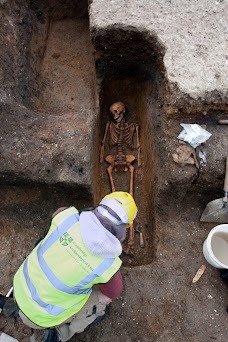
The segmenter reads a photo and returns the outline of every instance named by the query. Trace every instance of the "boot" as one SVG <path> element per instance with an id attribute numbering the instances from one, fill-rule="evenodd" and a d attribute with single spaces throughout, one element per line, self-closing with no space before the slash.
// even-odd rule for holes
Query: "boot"
<path id="1" fill-rule="evenodd" d="M 44 337 L 43 336 L 42 342 L 58 342 L 60 341 L 58 335 L 57 330 L 55 329 L 46 329 Z"/>

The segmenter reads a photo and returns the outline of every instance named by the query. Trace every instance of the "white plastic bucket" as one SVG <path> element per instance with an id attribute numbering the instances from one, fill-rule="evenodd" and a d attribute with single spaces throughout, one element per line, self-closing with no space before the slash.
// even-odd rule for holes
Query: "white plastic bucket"
<path id="1" fill-rule="evenodd" d="M 213 266 L 220 269 L 228 269 L 228 224 L 222 224 L 213 228 L 208 235 L 207 239 L 204 241 L 203 248 L 203 252 L 204 256 L 208 263 L 209 263 Z"/>

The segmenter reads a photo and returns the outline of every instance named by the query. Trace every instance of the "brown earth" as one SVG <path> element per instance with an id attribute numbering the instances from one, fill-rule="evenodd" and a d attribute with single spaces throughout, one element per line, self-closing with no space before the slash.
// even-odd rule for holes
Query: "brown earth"
<path id="1" fill-rule="evenodd" d="M 49 227 L 51 214 L 59 207 L 73 205 L 80 209 L 97 205 L 98 201 L 110 190 L 109 180 L 103 164 L 104 178 L 100 178 L 99 152 L 106 122 L 110 119 L 108 111 L 110 104 L 118 100 L 125 101 L 127 108 L 126 121 L 139 123 L 144 176 L 142 181 L 135 178 L 134 194 L 140 211 L 135 224 L 140 226 L 145 238 L 145 248 L 139 247 L 139 236 L 135 235 L 135 246 L 132 255 L 122 255 L 123 262 L 124 292 L 111 306 L 110 312 L 104 321 L 86 332 L 72 338 L 72 341 L 166 341 L 173 342 L 182 341 L 201 342 L 215 341 L 224 342 L 228 340 L 227 317 L 227 288 L 221 281 L 218 270 L 207 264 L 202 253 L 202 245 L 214 223 L 201 223 L 199 219 L 206 204 L 211 200 L 222 196 L 227 142 L 226 126 L 217 126 L 217 120 L 223 117 L 223 109 L 212 109 L 205 115 L 203 102 L 196 112 L 180 110 L 180 116 L 170 115 L 166 112 L 167 84 L 162 58 L 165 52 L 154 47 L 154 42 L 148 41 L 140 34 L 118 30 L 110 30 L 97 36 L 92 32 L 93 46 L 89 34 L 89 21 L 86 1 L 59 1 L 57 5 L 52 1 L 24 1 L 19 4 L 16 0 L 11 7 L 7 1 L 2 1 L 1 28 L 2 84 L 1 93 L 1 163 L 0 170 L 1 190 L 0 207 L 1 247 L 0 256 L 1 264 L 0 291 L 5 294 L 11 286 L 13 277 L 20 264 L 32 249 L 37 239 L 43 236 Z M 179 165 L 174 163 L 171 156 L 179 145 L 176 138 L 181 130 L 180 122 L 205 124 L 212 136 L 204 147 L 207 157 L 207 166 L 198 169 L 193 165 Z M 21 342 L 29 341 L 31 331 L 20 322 L 0 316 L 0 330 L 16 338 Z M 114 175 L 118 189 L 129 191 L 129 172 Z M 193 285 L 192 280 L 198 268 L 204 262 L 208 267 L 199 282 Z M 106 144 L 105 154 L 115 153 Z M 122 46 L 126 47 L 124 56 L 118 50 L 123 51 Z M 134 165 L 137 173 L 137 159 Z"/>

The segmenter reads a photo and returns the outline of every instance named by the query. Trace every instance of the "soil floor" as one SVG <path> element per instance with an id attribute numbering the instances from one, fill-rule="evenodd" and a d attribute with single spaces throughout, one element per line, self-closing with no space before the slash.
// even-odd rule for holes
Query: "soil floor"
<path id="1" fill-rule="evenodd" d="M 79 18 L 77 21 L 69 19 L 65 19 L 54 21 L 50 23 L 44 56 L 40 70 L 38 85 L 40 96 L 35 99 L 35 105 L 38 111 L 47 113 L 58 114 L 72 112 L 79 112 L 94 109 L 94 87 L 95 76 L 94 71 L 90 66 L 94 64 L 93 60 L 92 47 L 89 34 L 88 18 Z"/>

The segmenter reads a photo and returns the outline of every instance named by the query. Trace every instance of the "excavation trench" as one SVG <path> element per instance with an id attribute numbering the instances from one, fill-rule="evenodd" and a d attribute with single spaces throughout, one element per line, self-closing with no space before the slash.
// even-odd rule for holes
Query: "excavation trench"
<path id="1" fill-rule="evenodd" d="M 50 0 L 48 6 L 43 8 L 43 21 L 37 23 L 37 31 L 33 33 L 32 42 L 32 47 L 35 57 L 40 56 L 35 62 L 37 70 L 36 88 L 33 95 L 35 109 L 39 112 L 61 115 L 61 113 L 79 113 L 83 111 L 95 110 L 95 72 L 93 54 L 93 49 L 90 38 L 89 27 L 89 20 L 87 10 L 87 1 L 79 1 L 69 2 L 57 1 L 54 6 Z"/>
<path id="2" fill-rule="evenodd" d="M 158 147 L 160 134 L 162 137 L 161 126 L 161 110 L 163 87 L 162 76 L 157 54 L 150 43 L 146 41 L 141 34 L 127 31 L 113 29 L 109 31 L 95 42 L 96 48 L 96 64 L 97 86 L 99 97 L 99 106 L 100 110 L 97 122 L 98 129 L 95 134 L 96 147 L 103 141 L 107 122 L 113 121 L 109 108 L 112 104 L 119 101 L 123 102 L 126 108 L 125 121 L 128 125 L 134 124 L 139 126 L 140 156 L 137 146 L 137 134 L 135 130 L 132 138 L 133 146 L 129 146 L 123 138 L 122 144 L 126 155 L 132 155 L 136 158 L 132 163 L 134 170 L 134 181 L 133 192 L 138 208 L 138 214 L 133 227 L 139 228 L 144 237 L 145 247 L 140 247 L 140 235 L 135 232 L 135 242 L 133 252 L 122 257 L 127 265 L 136 265 L 150 263 L 153 259 L 155 247 L 153 241 L 156 234 L 155 211 L 157 187 L 156 182 L 158 176 L 159 162 Z M 117 144 L 113 145 L 109 142 L 112 134 L 109 128 L 104 144 L 104 161 L 99 164 L 100 149 L 97 147 L 94 162 L 94 190 L 96 202 L 111 190 L 110 178 L 106 171 L 109 164 L 105 159 L 109 155 L 118 156 Z M 130 172 L 129 168 L 125 171 L 117 171 L 113 170 L 112 175 L 116 191 L 121 190 L 130 192 Z M 139 54 L 137 44 L 142 44 L 144 48 Z M 140 158 L 143 162 L 140 167 Z M 103 173 L 103 177 L 98 176 Z"/>
<path id="3" fill-rule="evenodd" d="M 81 129 L 85 131 L 87 127 L 91 132 L 91 151 L 85 150 L 85 156 L 79 155 L 83 159 L 90 159 L 91 171 L 90 169 L 91 184 L 87 187 L 83 185 L 91 199 L 90 206 L 95 207 L 103 197 L 111 191 L 110 182 L 106 171 L 108 164 L 99 162 L 100 150 L 106 124 L 110 119 L 109 107 L 113 102 L 122 101 L 126 107 L 126 123 L 139 125 L 139 134 L 141 155 L 138 154 L 136 131 L 133 136 L 133 148 L 126 147 L 126 153 L 134 155 L 135 161 L 131 163 L 134 168 L 134 195 L 138 208 L 138 214 L 134 226 L 139 229 L 143 235 L 145 247 L 140 246 L 140 235 L 135 233 L 134 248 L 127 254 L 122 256 L 125 265 L 140 265 L 152 262 L 154 248 L 153 239 L 156 231 L 155 220 L 155 200 L 157 173 L 159 166 L 158 141 L 160 122 L 163 86 L 161 64 L 161 53 L 155 49 L 155 42 L 148 42 L 142 34 L 129 31 L 115 30 L 107 31 L 106 36 L 97 37 L 96 41 L 91 42 L 87 5 L 86 1 L 65 2 L 61 1 L 54 4 L 50 1 L 46 2 L 41 1 L 34 3 L 30 2 L 32 17 L 37 19 L 32 23 L 31 48 L 31 57 L 34 80 L 31 98 L 26 105 L 38 115 L 50 117 L 50 122 L 39 127 L 47 136 L 41 139 L 48 143 L 53 141 L 59 133 L 48 134 L 48 130 L 55 126 L 67 115 L 76 118 L 83 116 L 82 120 L 85 124 Z M 130 174 L 128 169 L 126 172 L 119 171 L 113 174 L 116 190 L 130 191 Z M 67 162 L 71 174 L 76 173 L 79 178 L 84 172 L 79 160 L 71 153 Z M 60 126 L 63 138 L 59 145 L 64 145 L 64 137 L 68 138 L 77 127 L 71 127 L 63 122 Z M 69 154 L 67 146 L 65 151 L 59 152 L 52 167 L 48 167 L 46 175 L 51 175 L 54 169 L 59 168 L 59 160 L 62 164 L 62 153 Z M 105 147 L 105 155 L 116 155 L 116 146 L 110 148 L 108 136 Z M 87 141 L 82 141 L 83 136 L 80 140 L 80 146 L 75 146 L 75 153 Z M 92 127 L 88 123 L 90 118 L 88 112 L 93 114 Z M 139 170 L 139 158 L 142 158 L 142 166 Z M 139 53 L 138 46 L 145 46 Z M 104 176 L 99 176 L 102 168 Z M 55 184 L 54 178 L 49 182 Z M 77 208 L 78 204 L 76 200 L 74 204 Z M 71 177 L 71 184 L 75 181 Z M 127 46 L 124 50 L 121 46 Z M 60 204 L 65 205 L 62 200 Z M 94 47 L 96 52 L 94 57 Z M 60 167 L 60 176 L 62 171 Z M 38 135 L 42 134 L 41 130 Z"/>
<path id="4" fill-rule="evenodd" d="M 149 122 L 148 118 L 153 116 L 153 111 L 149 107 L 148 103 L 151 104 L 152 86 L 153 85 L 151 71 L 152 65 L 148 64 L 144 65 L 141 61 L 132 62 L 133 56 L 123 60 L 118 59 L 113 63 L 113 56 L 108 57 L 97 60 L 97 72 L 100 77 L 100 91 L 99 95 L 100 103 L 99 130 L 97 133 L 97 144 L 103 140 L 105 132 L 106 123 L 112 121 L 109 109 L 110 105 L 118 101 L 122 101 L 126 107 L 125 119 L 127 124 L 135 123 L 139 125 L 139 139 L 141 147 L 141 156 L 139 156 L 137 146 L 137 135 L 136 130 L 132 138 L 133 148 L 128 147 L 124 139 L 122 145 L 124 148 L 126 155 L 132 155 L 136 158 L 132 163 L 134 170 L 134 195 L 138 208 L 138 214 L 134 224 L 134 228 L 139 228 L 144 237 L 145 243 L 145 248 L 140 247 L 140 238 L 139 234 L 135 232 L 135 245 L 130 255 L 124 255 L 124 259 L 127 264 L 137 264 L 148 263 L 152 261 L 153 247 L 154 215 L 154 194 L 153 181 L 156 164 L 156 160 L 154 156 L 154 135 L 150 133 L 153 131 L 153 119 Z M 108 129 L 104 150 L 104 162 L 99 165 L 99 148 L 96 155 L 94 173 L 95 195 L 97 199 L 101 198 L 106 194 L 111 191 L 110 179 L 107 172 L 108 163 L 105 159 L 109 154 L 115 156 L 118 154 L 117 145 L 112 146 L 110 143 L 111 131 Z M 117 172 L 113 171 L 112 174 L 116 191 L 120 190 L 130 192 L 130 169 L 125 171 L 119 170 Z M 105 63 L 105 71 L 100 75 L 100 67 L 102 70 Z M 142 159 L 142 166 L 138 165 L 139 159 Z M 99 176 L 100 172 L 103 176 Z"/>

